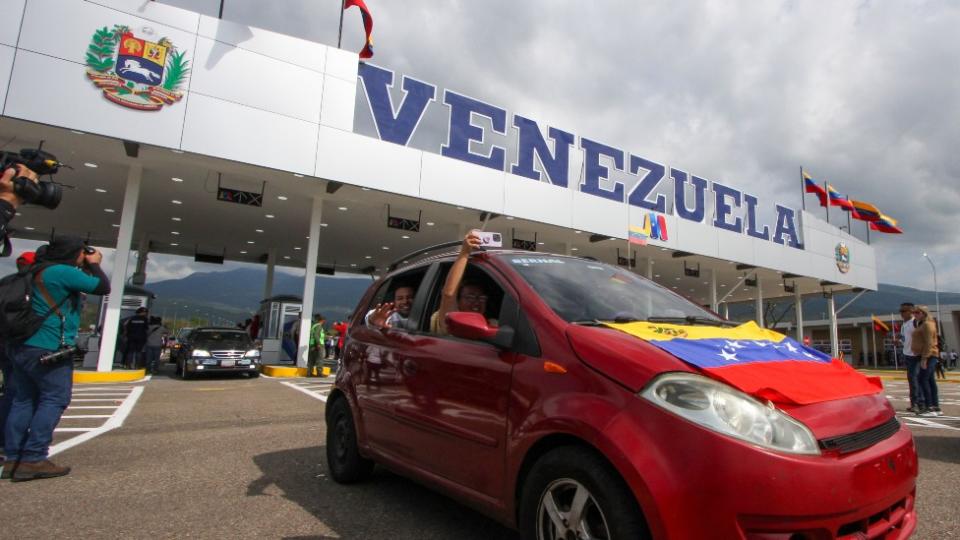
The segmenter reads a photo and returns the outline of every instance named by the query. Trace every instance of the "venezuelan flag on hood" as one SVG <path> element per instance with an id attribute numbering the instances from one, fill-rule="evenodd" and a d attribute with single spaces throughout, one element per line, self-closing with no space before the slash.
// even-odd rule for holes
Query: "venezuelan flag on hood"
<path id="1" fill-rule="evenodd" d="M 703 370 L 706 375 L 726 383 L 757 398 L 780 404 L 802 405 L 879 393 L 883 388 L 879 378 L 867 378 L 843 362 L 774 331 L 761 328 L 752 321 L 733 328 L 636 322 L 622 324 L 610 323 L 607 326 L 640 338 L 690 364 Z"/>

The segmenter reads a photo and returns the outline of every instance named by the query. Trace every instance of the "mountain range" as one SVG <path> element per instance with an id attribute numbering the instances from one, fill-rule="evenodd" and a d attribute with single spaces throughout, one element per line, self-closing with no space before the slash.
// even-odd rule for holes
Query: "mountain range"
<path id="1" fill-rule="evenodd" d="M 187 305 L 186 311 L 216 316 L 231 321 L 242 321 L 256 312 L 263 298 L 265 271 L 244 268 L 229 271 L 195 273 L 183 278 L 147 283 L 146 288 L 155 294 L 154 313 L 166 312 L 170 316 Z M 370 277 L 339 277 L 317 276 L 313 311 L 323 313 L 329 321 L 346 319 L 371 283 Z M 911 302 L 929 305 L 933 311 L 935 304 L 935 292 L 888 284 L 880 284 L 878 291 L 865 293 L 841 313 L 843 317 L 868 316 L 873 314 L 885 318 L 896 312 L 901 302 Z M 302 296 L 303 282 L 301 277 L 277 272 L 274 277 L 273 294 Z M 820 297 L 806 297 L 803 306 L 805 319 L 825 319 L 827 315 L 826 299 Z M 770 309 L 774 316 L 784 313 L 782 321 L 793 321 L 792 299 L 778 300 Z M 753 318 L 753 304 L 731 305 L 731 319 Z M 941 305 L 960 304 L 960 293 L 940 292 Z M 843 294 L 836 297 L 836 305 L 838 309 L 855 295 Z"/>

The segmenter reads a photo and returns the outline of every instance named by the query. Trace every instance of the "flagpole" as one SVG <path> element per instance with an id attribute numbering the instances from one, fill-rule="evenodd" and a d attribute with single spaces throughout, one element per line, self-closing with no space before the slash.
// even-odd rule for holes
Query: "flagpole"
<path id="1" fill-rule="evenodd" d="M 801 184 L 801 192 L 802 208 L 804 212 L 806 210 L 805 205 L 805 181 L 803 175 L 803 168 L 801 164 L 800 168 L 801 176 L 800 174 Z"/>
<path id="2" fill-rule="evenodd" d="M 870 222 L 866 221 L 864 221 L 864 222 L 866 226 L 866 236 L 867 244 L 870 245 Z"/>
<path id="3" fill-rule="evenodd" d="M 831 202 L 830 199 L 830 194 L 827 182 L 824 182 L 824 189 L 826 196 L 825 195 L 826 202 L 825 206 L 826 214 L 826 220 L 828 224 L 830 223 L 829 216 L 829 207 Z"/>
<path id="4" fill-rule="evenodd" d="M 346 0 L 341 0 L 341 5 L 339 18 L 338 41 L 337 48 L 341 48 L 342 37 L 342 33 L 344 14 L 345 9 L 344 8 Z"/>
<path id="5" fill-rule="evenodd" d="M 878 369 L 878 360 L 876 338 L 876 328 L 871 318 L 872 339 L 873 343 L 874 369 Z"/>
<path id="6" fill-rule="evenodd" d="M 226 0 L 220 0 L 219 10 L 218 17 L 219 19 L 223 19 L 224 1 Z"/>
<path id="7" fill-rule="evenodd" d="M 892 338 L 892 347 L 895 364 L 895 370 L 898 370 L 898 355 L 896 345 L 896 340 Z M 894 331 L 894 315 L 890 313 L 890 318 L 891 322 L 890 331 L 892 335 Z"/>
<path id="8" fill-rule="evenodd" d="M 852 211 L 848 208 L 847 209 L 847 214 L 848 220 L 847 231 L 852 237 L 853 235 L 852 230 L 851 219 L 851 215 L 850 215 Z M 847 200 L 849 201 L 849 197 Z"/>

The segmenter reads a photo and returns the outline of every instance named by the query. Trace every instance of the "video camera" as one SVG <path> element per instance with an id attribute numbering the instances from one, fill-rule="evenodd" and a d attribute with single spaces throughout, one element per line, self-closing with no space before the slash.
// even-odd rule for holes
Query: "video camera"
<path id="1" fill-rule="evenodd" d="M 77 356 L 82 356 L 86 351 L 75 345 L 73 346 L 65 347 L 55 352 L 49 353 L 42 356 L 38 359 L 39 363 L 47 365 L 59 362 Z"/>
<path id="2" fill-rule="evenodd" d="M 37 149 L 22 149 L 19 153 L 0 151 L 0 173 L 18 164 L 24 165 L 39 176 L 56 174 L 64 164 L 58 161 L 54 155 L 42 150 L 42 142 Z M 50 181 L 44 181 L 34 182 L 25 177 L 19 176 L 13 179 L 14 193 L 29 204 L 36 204 L 52 210 L 59 206 L 62 196 L 62 187 L 57 183 Z"/>

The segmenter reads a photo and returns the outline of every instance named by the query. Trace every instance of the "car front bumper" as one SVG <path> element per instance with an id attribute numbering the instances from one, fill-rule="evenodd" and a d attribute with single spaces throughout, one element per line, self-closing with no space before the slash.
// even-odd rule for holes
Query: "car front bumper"
<path id="1" fill-rule="evenodd" d="M 225 366 L 208 364 L 196 364 L 188 361 L 185 365 L 186 371 L 192 374 L 211 373 L 237 373 L 242 372 L 246 373 L 259 372 L 260 367 L 260 363 L 253 363 L 246 365 Z"/>

